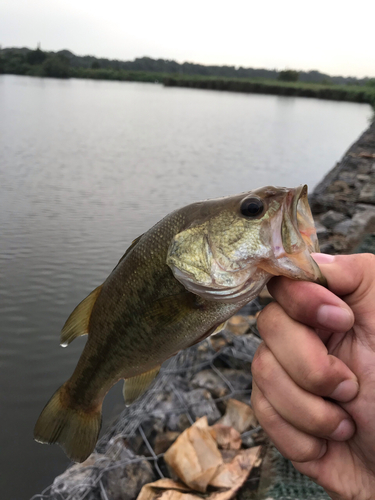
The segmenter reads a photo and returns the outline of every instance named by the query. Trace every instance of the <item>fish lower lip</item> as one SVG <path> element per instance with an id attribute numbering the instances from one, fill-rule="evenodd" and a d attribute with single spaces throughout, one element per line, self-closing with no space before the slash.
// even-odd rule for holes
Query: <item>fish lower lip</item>
<path id="1" fill-rule="evenodd" d="M 304 250 L 306 246 L 304 239 L 300 231 L 298 220 L 298 204 L 303 197 L 307 195 L 307 185 L 302 185 L 294 189 L 291 189 L 288 193 L 285 200 L 285 207 L 281 227 L 281 238 L 284 250 L 288 254 L 293 254 L 298 253 Z"/>

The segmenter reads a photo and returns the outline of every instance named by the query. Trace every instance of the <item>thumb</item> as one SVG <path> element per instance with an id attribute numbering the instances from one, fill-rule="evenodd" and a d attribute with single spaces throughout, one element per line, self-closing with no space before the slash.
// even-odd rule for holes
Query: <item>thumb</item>
<path id="1" fill-rule="evenodd" d="M 375 336 L 375 255 L 371 254 L 364 254 L 342 255 L 334 256 L 326 254 L 314 253 L 312 256 L 319 266 L 328 283 L 328 288 L 334 293 L 345 301 L 351 308 L 355 316 L 355 324 L 362 327 L 367 331 Z"/>

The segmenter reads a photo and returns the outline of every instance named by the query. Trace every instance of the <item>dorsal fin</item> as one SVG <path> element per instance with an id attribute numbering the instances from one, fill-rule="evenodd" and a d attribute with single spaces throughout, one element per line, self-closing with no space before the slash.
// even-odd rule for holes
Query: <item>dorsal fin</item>
<path id="1" fill-rule="evenodd" d="M 131 244 L 127 249 L 122 257 L 121 257 L 116 266 L 114 269 L 115 270 L 122 261 L 136 245 L 143 235 L 144 233 L 141 234 L 141 235 L 134 240 L 133 240 Z"/>
<path id="2" fill-rule="evenodd" d="M 61 332 L 60 343 L 61 347 L 65 347 L 77 337 L 83 335 L 88 334 L 88 327 L 92 309 L 98 297 L 103 285 L 100 285 L 87 296 L 72 312 L 66 322 Z"/>
<path id="3" fill-rule="evenodd" d="M 140 396 L 145 392 L 159 372 L 160 370 L 160 366 L 158 366 L 149 371 L 133 377 L 125 379 L 124 383 L 123 392 L 124 399 L 126 405 L 130 405 L 132 403 Z"/>

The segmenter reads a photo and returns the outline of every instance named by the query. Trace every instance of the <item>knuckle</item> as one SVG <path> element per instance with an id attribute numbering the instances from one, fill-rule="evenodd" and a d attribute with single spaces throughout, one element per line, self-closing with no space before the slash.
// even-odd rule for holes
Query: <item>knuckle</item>
<path id="1" fill-rule="evenodd" d="M 321 452 L 322 446 L 322 441 L 312 437 L 306 437 L 306 439 L 301 439 L 297 441 L 291 443 L 289 449 L 281 451 L 282 455 L 289 460 L 301 463 L 305 462 L 309 462 L 317 459 Z"/>
<path id="2" fill-rule="evenodd" d="M 327 396 L 332 393 L 335 387 L 339 383 L 336 360 L 332 355 L 328 355 L 322 360 L 320 360 L 318 365 L 315 363 L 313 368 L 307 368 L 304 377 L 303 376 L 304 381 L 303 385 L 308 391 L 316 395 Z"/>
<path id="3" fill-rule="evenodd" d="M 316 412 L 310 412 L 304 424 L 306 428 L 311 434 L 316 435 L 326 435 L 327 420 L 323 414 L 319 412 L 315 411 Z"/>
<path id="4" fill-rule="evenodd" d="M 304 422 L 303 426 L 306 431 L 314 436 L 319 437 L 329 436 L 336 429 L 339 424 L 342 417 L 340 417 L 331 411 L 331 409 L 326 406 L 329 403 L 324 403 L 324 405 L 319 405 L 312 411 L 310 411 Z"/>
<path id="5" fill-rule="evenodd" d="M 268 333 L 274 331 L 277 327 L 279 325 L 280 319 L 281 306 L 275 302 L 272 302 L 264 308 L 258 317 L 257 322 L 257 326 L 260 334 L 262 338 L 266 338 Z"/>
<path id="6" fill-rule="evenodd" d="M 252 401 L 254 412 L 257 419 L 259 423 L 266 432 L 272 434 L 273 429 L 276 429 L 279 425 L 280 417 L 272 406 L 262 394 L 260 397 L 255 397 Z"/>
<path id="7" fill-rule="evenodd" d="M 266 379 L 270 369 L 270 352 L 266 345 L 265 346 L 264 341 L 258 348 L 254 356 L 251 366 L 251 370 L 253 378 L 257 381 Z"/>

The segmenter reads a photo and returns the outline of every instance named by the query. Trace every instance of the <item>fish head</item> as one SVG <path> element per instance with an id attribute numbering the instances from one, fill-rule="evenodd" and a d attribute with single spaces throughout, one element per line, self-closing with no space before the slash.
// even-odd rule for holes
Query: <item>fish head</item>
<path id="1" fill-rule="evenodd" d="M 307 185 L 289 188 L 268 186 L 235 196 L 211 200 L 185 207 L 186 229 L 176 235 L 172 241 L 168 251 L 167 262 L 176 278 L 189 290 L 205 298 L 230 302 L 246 297 L 251 300 L 271 277 L 281 275 L 292 279 L 313 281 L 324 285 L 325 281 L 318 266 L 311 256 L 311 252 L 319 252 L 319 245 L 307 196 Z"/>

